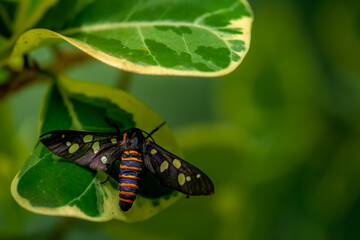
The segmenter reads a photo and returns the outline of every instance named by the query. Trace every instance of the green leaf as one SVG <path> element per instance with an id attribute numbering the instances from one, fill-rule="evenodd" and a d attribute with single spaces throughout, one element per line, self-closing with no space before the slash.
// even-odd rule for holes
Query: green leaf
<path id="1" fill-rule="evenodd" d="M 7 1 L 1 1 L 0 4 L 0 36 L 5 38 L 9 38 L 11 35 L 12 26 L 15 10 L 17 6 L 17 2 Z"/>
<path id="2" fill-rule="evenodd" d="M 133 72 L 145 74 L 169 75 L 208 76 L 217 76 L 226 74 L 235 69 L 243 59 L 249 48 L 252 17 L 251 9 L 245 0 L 203 0 L 197 1 L 187 0 L 175 1 L 171 0 L 125 1 L 107 0 L 103 1 L 88 1 L 82 5 L 66 1 L 67 9 L 76 9 L 64 15 L 62 1 L 50 11 L 38 25 L 38 27 L 49 29 L 33 29 L 23 34 L 16 43 L 12 56 L 20 55 L 34 48 L 49 44 L 53 44 L 56 39 L 64 40 L 101 61 L 114 67 Z"/>
<path id="3" fill-rule="evenodd" d="M 131 209 L 127 212 L 121 212 L 118 203 L 118 183 L 112 178 L 104 184 L 99 184 L 107 178 L 106 172 L 88 169 L 69 161 L 58 157 L 52 154 L 39 142 L 35 147 L 34 151 L 13 181 L 11 191 L 14 198 L 21 206 L 31 211 L 42 214 L 68 216 L 76 217 L 94 221 L 105 221 L 113 218 L 129 222 L 141 221 L 150 217 L 168 206 L 178 199 L 182 195 L 163 187 L 152 176 L 146 176 L 144 189 L 139 194 Z M 115 132 L 104 119 L 107 117 L 119 126 L 121 131 L 133 127 L 137 127 L 149 132 L 164 121 L 159 116 L 141 102 L 125 92 L 104 85 L 79 81 L 61 76 L 50 87 L 43 106 L 40 128 L 40 134 L 53 130 L 63 130 L 70 129 L 101 132 Z M 170 129 L 165 125 L 153 135 L 157 143 L 174 154 L 180 154 Z"/>
<path id="4" fill-rule="evenodd" d="M 9 55 L 11 54 L 12 48 L 19 36 L 25 31 L 33 27 L 42 18 L 49 8 L 50 8 L 58 2 L 58 0 L 25 0 L 17 1 L 1 1 L 0 4 L 0 64 L 3 65 L 6 61 Z"/>
<path id="5" fill-rule="evenodd" d="M 47 10 L 58 2 L 58 0 L 21 0 L 23 1 L 19 1 L 16 17 L 13 28 L 15 35 L 17 32 L 17 34 L 22 32 L 34 26 L 43 16 Z"/>

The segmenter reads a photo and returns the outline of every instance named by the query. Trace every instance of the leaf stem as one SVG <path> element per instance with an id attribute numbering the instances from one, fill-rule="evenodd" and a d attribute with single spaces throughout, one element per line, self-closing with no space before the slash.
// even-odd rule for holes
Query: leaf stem
<path id="1" fill-rule="evenodd" d="M 50 235 L 49 239 L 54 240 L 60 240 L 65 239 L 69 231 L 73 228 L 74 228 L 76 222 L 75 219 L 72 218 L 64 217 L 61 221 L 50 234 Z"/>
<path id="2" fill-rule="evenodd" d="M 129 86 L 131 82 L 131 79 L 133 75 L 131 72 L 123 71 L 122 72 L 120 76 L 117 84 L 117 88 L 124 90 L 128 90 Z"/>
<path id="3" fill-rule="evenodd" d="M 34 68 L 26 68 L 21 72 L 17 72 L 10 70 L 12 69 L 6 68 L 9 73 L 9 79 L 4 83 L 0 85 L 0 100 L 8 96 L 9 95 L 18 91 L 24 87 L 29 85 L 33 83 L 39 82 L 44 80 L 44 78 L 39 76 L 38 73 L 39 73 L 38 69 Z"/>

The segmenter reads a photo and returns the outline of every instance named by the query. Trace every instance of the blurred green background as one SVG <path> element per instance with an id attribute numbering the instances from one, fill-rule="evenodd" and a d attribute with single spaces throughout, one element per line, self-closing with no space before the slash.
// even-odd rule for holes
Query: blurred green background
<path id="1" fill-rule="evenodd" d="M 10 182 L 30 154 L 37 139 L 37 130 L 41 101 L 46 89 L 46 84 L 35 84 L 9 97 L 0 104 L 0 239 L 7 239 L 190 239 L 303 240 L 360 239 L 360 1 L 310 0 L 299 1 L 291 0 L 249 0 L 255 14 L 250 52 L 236 71 L 224 77 L 208 79 L 202 78 L 166 77 L 133 75 L 129 87 L 129 91 L 161 115 L 174 131 L 188 161 L 193 163 L 209 175 L 215 183 L 215 195 L 208 197 L 194 197 L 182 199 L 161 213 L 146 221 L 132 224 L 115 221 L 96 223 L 75 219 L 37 215 L 26 211 L 16 204 L 10 194 Z M 66 72 L 70 77 L 103 83 L 115 86 L 121 72 L 95 60 Z M 40 63 L 51 60 L 51 50 L 41 49 L 31 54 Z"/>

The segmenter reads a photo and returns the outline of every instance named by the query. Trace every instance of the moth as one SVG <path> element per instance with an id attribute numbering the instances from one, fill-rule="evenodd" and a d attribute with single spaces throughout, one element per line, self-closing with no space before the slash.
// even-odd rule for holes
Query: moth
<path id="1" fill-rule="evenodd" d="M 177 156 L 169 152 L 155 143 L 151 135 L 166 123 L 163 123 L 148 134 L 144 131 L 138 128 L 131 128 L 122 132 L 115 126 L 117 132 L 106 133 L 88 132 L 69 130 L 58 130 L 47 132 L 40 136 L 40 140 L 53 154 L 76 163 L 80 165 L 84 165 L 96 170 L 107 170 L 116 160 L 120 160 L 119 179 L 119 205 L 122 211 L 128 211 L 132 206 L 139 189 L 139 185 L 144 169 L 147 168 L 159 181 L 165 187 L 173 189 L 188 195 L 209 195 L 214 193 L 214 186 L 209 177 L 196 167 Z"/>

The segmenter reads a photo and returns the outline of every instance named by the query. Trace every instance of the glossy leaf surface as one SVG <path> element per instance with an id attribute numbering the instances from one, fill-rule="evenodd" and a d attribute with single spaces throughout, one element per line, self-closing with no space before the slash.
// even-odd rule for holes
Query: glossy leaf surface
<path id="1" fill-rule="evenodd" d="M 187 1 L 149 0 L 125 1 L 105 0 L 103 1 L 61 1 L 49 10 L 37 25 L 38 29 L 33 29 L 23 34 L 16 43 L 12 56 L 17 56 L 38 47 L 51 44 L 60 40 L 64 40 L 101 61 L 112 66 L 128 71 L 144 74 L 168 75 L 207 76 L 217 76 L 229 73 L 238 66 L 248 51 L 250 39 L 250 31 L 252 20 L 252 12 L 246 1 L 232 0 L 217 1 L 215 0 Z"/>

